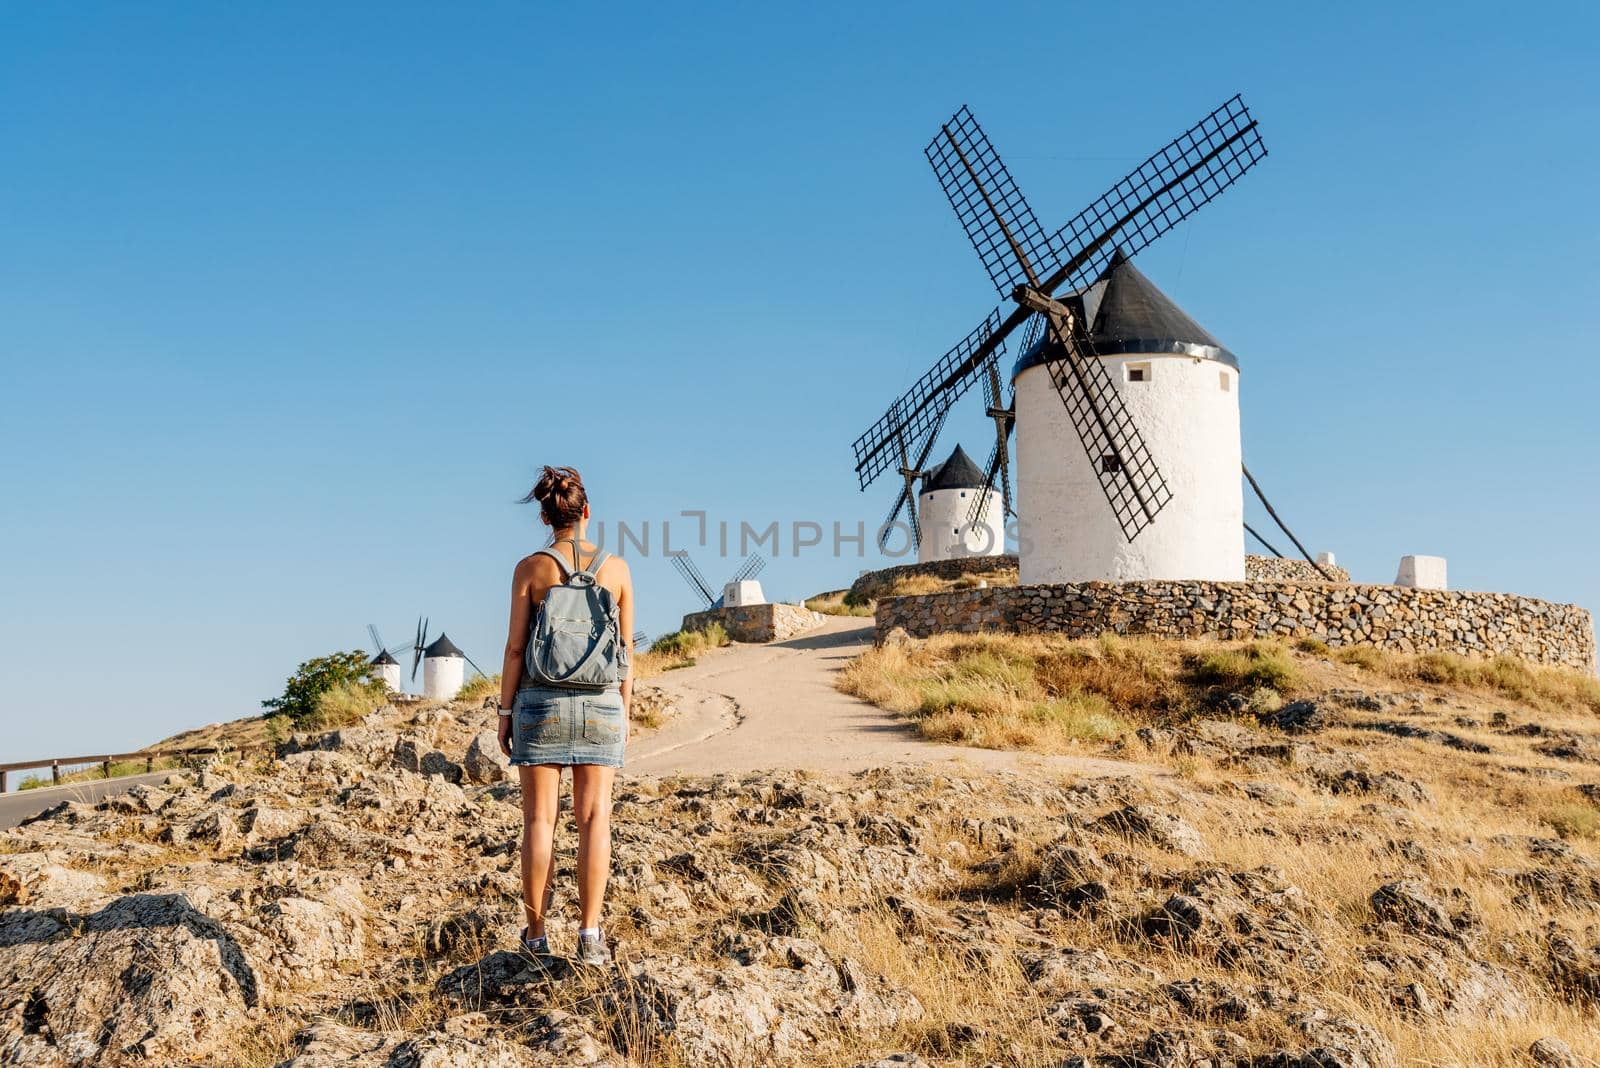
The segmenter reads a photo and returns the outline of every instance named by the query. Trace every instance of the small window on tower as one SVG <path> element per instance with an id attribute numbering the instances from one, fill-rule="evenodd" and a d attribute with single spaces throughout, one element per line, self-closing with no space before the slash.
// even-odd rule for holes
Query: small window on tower
<path id="1" fill-rule="evenodd" d="M 1220 383 L 1220 387 L 1223 392 L 1231 392 L 1231 377 L 1228 371 L 1223 370 L 1219 372 Z"/>
<path id="2" fill-rule="evenodd" d="M 1108 453 L 1101 457 L 1100 464 L 1102 473 L 1119 473 L 1122 469 L 1122 464 L 1120 459 L 1115 453 Z"/>
<path id="3" fill-rule="evenodd" d="M 1132 363 L 1125 365 L 1126 382 L 1147 382 L 1151 380 L 1151 365 L 1146 362 L 1143 363 Z"/>

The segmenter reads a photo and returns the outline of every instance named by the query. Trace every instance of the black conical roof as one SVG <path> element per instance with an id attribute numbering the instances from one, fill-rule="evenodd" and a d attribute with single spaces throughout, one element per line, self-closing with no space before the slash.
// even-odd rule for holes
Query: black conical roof
<path id="1" fill-rule="evenodd" d="M 1100 280 L 1104 287 L 1099 299 L 1090 333 L 1096 352 L 1103 355 L 1131 353 L 1174 353 L 1192 355 L 1236 364 L 1235 358 L 1224 346 L 1153 284 L 1118 248 Z"/>
<path id="2" fill-rule="evenodd" d="M 948 458 L 928 472 L 924 479 L 922 492 L 946 489 L 980 488 L 985 481 L 983 472 L 977 467 L 958 443 Z"/>
<path id="3" fill-rule="evenodd" d="M 1143 274 L 1118 248 L 1098 280 L 1085 290 L 1058 298 L 1090 324 L 1090 340 L 1097 355 L 1150 354 L 1170 353 L 1210 359 L 1238 368 L 1237 358 Z M 1012 375 L 1043 362 L 1043 338 L 1019 358 Z"/>
<path id="4" fill-rule="evenodd" d="M 449 657 L 464 658 L 464 653 L 449 640 L 442 632 L 438 638 L 424 649 L 424 658 L 434 658 Z"/>
<path id="5" fill-rule="evenodd" d="M 378 654 L 371 659 L 370 663 L 374 665 L 398 665 L 395 659 L 387 650 L 381 650 Z"/>

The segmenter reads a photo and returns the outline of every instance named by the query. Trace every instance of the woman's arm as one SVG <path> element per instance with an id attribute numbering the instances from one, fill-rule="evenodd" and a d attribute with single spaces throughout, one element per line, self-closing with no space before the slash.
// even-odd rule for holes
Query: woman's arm
<path id="1" fill-rule="evenodd" d="M 509 623 L 501 675 L 502 679 L 499 705 L 501 713 L 498 732 L 501 749 L 509 756 L 510 729 L 511 723 L 509 715 L 521 678 L 531 619 L 531 601 L 529 595 L 532 567 L 529 559 L 519 562 L 514 572 Z"/>
<path id="2" fill-rule="evenodd" d="M 628 713 L 631 709 L 633 660 L 636 651 L 634 645 L 634 600 L 630 569 L 626 568 L 626 562 L 619 559 L 619 563 L 623 564 L 621 588 L 619 599 L 619 624 L 622 640 L 625 644 L 628 653 L 629 675 L 620 681 L 620 689 L 623 701 L 626 721 Z"/>

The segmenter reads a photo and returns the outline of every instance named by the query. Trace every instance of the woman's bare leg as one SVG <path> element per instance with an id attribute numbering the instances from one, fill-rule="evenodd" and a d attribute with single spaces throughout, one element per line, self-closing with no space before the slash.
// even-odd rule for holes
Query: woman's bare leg
<path id="1" fill-rule="evenodd" d="M 578 833 L 577 865 L 581 928 L 598 928 L 609 871 L 611 849 L 610 832 L 611 797 L 615 768 L 597 765 L 574 765 L 573 770 L 573 804 Z"/>
<path id="2" fill-rule="evenodd" d="M 524 907 L 529 938 L 536 938 L 545 934 L 545 922 L 552 896 L 555 865 L 553 838 L 559 810 L 559 789 L 561 769 L 559 765 L 518 766 L 524 823 L 521 844 L 521 869 Z"/>

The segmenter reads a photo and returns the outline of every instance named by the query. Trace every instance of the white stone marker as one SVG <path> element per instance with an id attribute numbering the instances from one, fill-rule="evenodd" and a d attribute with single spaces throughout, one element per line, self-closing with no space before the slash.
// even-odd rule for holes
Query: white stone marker
<path id="1" fill-rule="evenodd" d="M 1319 552 L 1316 558 L 1318 564 L 1327 567 L 1332 567 L 1337 566 L 1335 553 L 1329 551 Z"/>
<path id="2" fill-rule="evenodd" d="M 1446 559 L 1438 556 L 1418 555 L 1406 555 L 1401 558 L 1395 584 L 1401 586 L 1423 589 L 1448 590 Z"/>
<path id="3" fill-rule="evenodd" d="M 750 579 L 726 583 L 722 599 L 722 607 L 732 607 L 763 604 L 767 603 L 760 581 Z"/>

